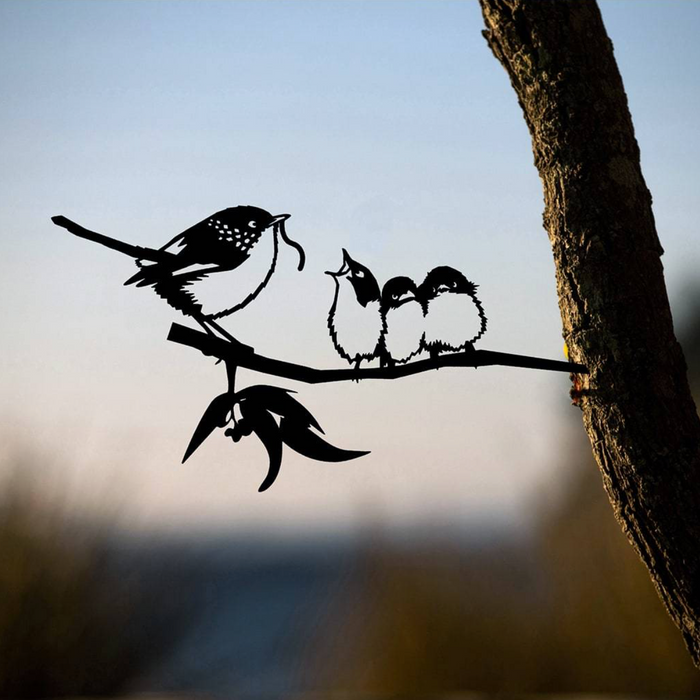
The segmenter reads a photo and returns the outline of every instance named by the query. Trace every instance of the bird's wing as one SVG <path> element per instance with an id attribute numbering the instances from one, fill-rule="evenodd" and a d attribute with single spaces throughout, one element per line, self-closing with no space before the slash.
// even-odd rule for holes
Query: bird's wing
<path id="1" fill-rule="evenodd" d="M 217 212 L 192 226 L 178 234 L 165 244 L 160 250 L 165 251 L 172 247 L 176 247 L 180 249 L 169 251 L 186 258 L 188 249 L 200 250 L 205 249 L 212 245 L 216 245 L 217 237 L 217 221 L 222 216 L 223 212 Z"/>
<path id="2" fill-rule="evenodd" d="M 190 229 L 187 230 L 187 231 L 179 233 L 174 237 L 166 244 L 159 248 L 160 251 L 165 251 L 169 248 L 177 243 L 181 246 L 185 244 L 185 239 Z"/>
<path id="3" fill-rule="evenodd" d="M 230 269 L 220 265 L 212 264 L 195 263 L 175 270 L 172 276 L 175 279 L 185 281 L 192 281 L 198 279 L 211 273 L 218 272 L 224 269 Z"/>

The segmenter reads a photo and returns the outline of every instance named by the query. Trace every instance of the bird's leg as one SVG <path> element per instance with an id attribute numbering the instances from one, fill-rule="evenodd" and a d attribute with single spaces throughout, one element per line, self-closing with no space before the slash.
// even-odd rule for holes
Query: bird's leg
<path id="1" fill-rule="evenodd" d="M 253 348 L 244 344 L 239 341 L 213 320 L 201 314 L 194 314 L 193 312 L 192 316 L 202 327 L 210 335 L 214 337 L 221 337 L 226 340 L 237 350 L 248 352 L 253 352 Z M 218 331 L 219 336 L 216 335 Z"/>
<path id="2" fill-rule="evenodd" d="M 213 331 L 206 323 L 205 319 L 201 316 L 193 315 L 193 317 L 198 324 L 204 329 L 207 334 L 212 336 L 217 337 Z"/>
<path id="3" fill-rule="evenodd" d="M 396 362 L 389 354 L 380 356 L 380 368 L 385 368 L 390 369 L 396 367 Z"/>
<path id="4" fill-rule="evenodd" d="M 211 319 L 206 319 L 206 323 L 234 346 L 238 349 L 244 350 L 242 349 L 253 350 L 249 347 L 239 341 L 235 338 L 222 327 Z"/>
<path id="5" fill-rule="evenodd" d="M 215 333 L 206 323 L 204 318 L 197 315 L 193 315 L 193 317 L 200 326 L 205 330 L 207 334 L 215 338 L 219 337 Z M 214 363 L 217 364 L 221 363 L 221 357 Z"/>
<path id="6" fill-rule="evenodd" d="M 472 342 L 468 342 L 465 346 L 463 351 L 468 355 L 473 355 L 471 356 L 476 357 L 476 350 L 473 343 Z M 476 369 L 476 364 L 475 367 Z"/>
<path id="7" fill-rule="evenodd" d="M 357 357 L 354 364 L 353 368 L 353 372 L 354 371 L 359 373 L 360 367 L 361 361 L 362 363 L 362 359 L 361 357 Z M 361 378 L 357 377 L 353 379 L 353 381 L 359 383 Z"/>
<path id="8" fill-rule="evenodd" d="M 378 355 L 380 362 L 380 368 L 391 368 L 395 366 L 395 362 L 389 353 L 385 348 L 381 348 Z"/>

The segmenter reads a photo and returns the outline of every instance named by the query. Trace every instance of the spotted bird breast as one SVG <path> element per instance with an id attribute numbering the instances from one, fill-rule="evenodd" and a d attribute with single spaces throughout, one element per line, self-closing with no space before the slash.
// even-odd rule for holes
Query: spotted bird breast
<path id="1" fill-rule="evenodd" d="M 226 209 L 201 222 L 191 236 L 188 236 L 187 247 L 191 249 L 193 258 L 199 263 L 214 263 L 229 267 L 236 267 L 247 259 L 260 239 L 263 231 L 242 226 L 238 218 L 228 214 Z"/>
<path id="2" fill-rule="evenodd" d="M 233 269 L 222 269 L 208 274 L 197 280 L 185 285 L 185 289 L 193 295 L 201 306 L 202 315 L 214 318 L 225 316 L 242 303 L 249 295 L 259 290 L 276 261 L 275 256 L 274 233 L 270 233 L 258 241 L 254 248 L 245 250 L 245 264 L 241 264 Z"/>

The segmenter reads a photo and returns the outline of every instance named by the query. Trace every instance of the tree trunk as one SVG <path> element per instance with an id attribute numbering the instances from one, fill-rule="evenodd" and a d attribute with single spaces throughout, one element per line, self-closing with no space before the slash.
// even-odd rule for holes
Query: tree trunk
<path id="1" fill-rule="evenodd" d="M 639 154 L 623 85 L 598 8 L 594 0 L 480 0 L 488 45 L 508 73 L 531 134 L 535 163 L 543 183 L 545 204 L 544 223 L 552 246 L 563 332 L 572 360 L 587 365 L 591 374 L 581 378 L 580 404 L 586 429 L 615 515 L 647 568 L 670 615 L 681 630 L 694 662 L 700 666 L 700 422 L 688 387 L 684 357 L 674 335 L 660 257 L 663 252 L 655 228 L 650 195 L 641 172 Z"/>

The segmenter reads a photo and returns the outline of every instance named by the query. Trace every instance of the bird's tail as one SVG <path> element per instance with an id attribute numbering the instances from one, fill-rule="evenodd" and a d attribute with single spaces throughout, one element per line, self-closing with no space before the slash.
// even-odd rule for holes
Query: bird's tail
<path id="1" fill-rule="evenodd" d="M 152 261 L 157 263 L 171 260 L 175 257 L 174 254 L 164 250 L 159 250 L 133 245 L 87 229 L 61 215 L 52 217 L 52 221 L 56 225 L 64 228 L 74 235 L 100 244 L 134 258 L 138 261 L 145 260 Z"/>

